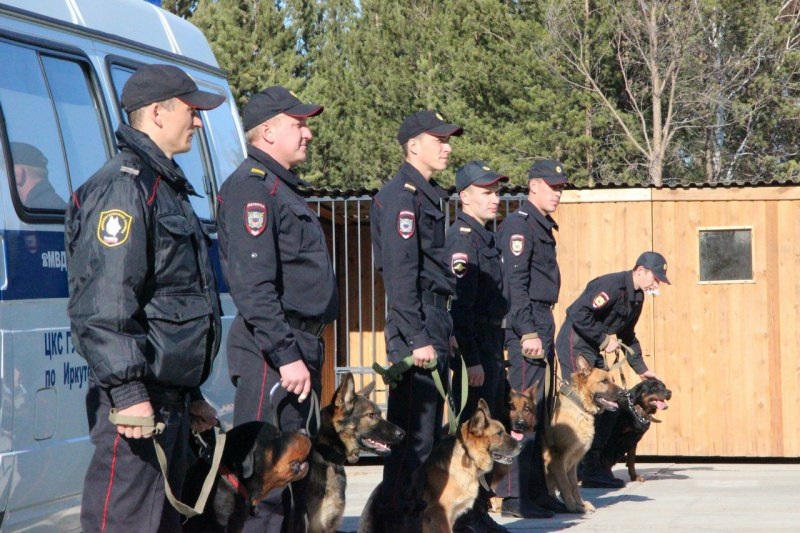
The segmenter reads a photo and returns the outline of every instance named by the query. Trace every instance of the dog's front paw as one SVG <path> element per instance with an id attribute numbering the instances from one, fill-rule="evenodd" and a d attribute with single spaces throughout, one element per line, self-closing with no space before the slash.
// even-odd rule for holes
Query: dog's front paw
<path id="1" fill-rule="evenodd" d="M 644 482 L 645 480 L 646 479 L 642 476 L 637 474 L 636 476 L 632 477 L 632 481 L 640 482 Z"/>
<path id="2" fill-rule="evenodd" d="M 587 512 L 585 508 L 585 502 L 581 504 L 571 503 L 565 504 L 567 509 L 570 513 L 579 514 L 583 514 Z"/>
<path id="3" fill-rule="evenodd" d="M 592 513 L 596 511 L 596 509 L 593 505 L 593 504 L 587 501 L 583 502 L 584 509 L 586 513 Z"/>

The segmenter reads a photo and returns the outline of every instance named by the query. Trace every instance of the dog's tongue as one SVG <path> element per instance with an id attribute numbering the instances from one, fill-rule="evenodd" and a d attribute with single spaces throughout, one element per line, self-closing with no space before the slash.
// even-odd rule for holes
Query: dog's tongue
<path id="1" fill-rule="evenodd" d="M 523 437 L 523 434 L 512 430 L 510 434 L 512 438 L 518 441 L 521 441 Z"/>
<path id="2" fill-rule="evenodd" d="M 665 410 L 668 409 L 668 405 L 666 401 L 658 400 L 657 399 L 656 404 L 657 409 L 661 410 Z"/>

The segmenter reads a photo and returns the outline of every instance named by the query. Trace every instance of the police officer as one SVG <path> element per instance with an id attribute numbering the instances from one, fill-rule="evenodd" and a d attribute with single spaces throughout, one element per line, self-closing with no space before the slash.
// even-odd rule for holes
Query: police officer
<path id="1" fill-rule="evenodd" d="M 11 142 L 10 145 L 14 167 L 15 177 L 15 182 L 20 200 L 26 207 L 37 209 L 64 210 L 66 203 L 56 192 L 48 179 L 47 159 L 39 149 L 27 143 L 19 142 Z"/>
<path id="2" fill-rule="evenodd" d="M 247 157 L 224 183 L 219 192 L 219 232 L 221 256 L 237 312 L 228 337 L 227 350 L 230 375 L 235 387 L 234 421 L 235 425 L 254 420 L 271 421 L 270 405 L 276 408 L 282 430 L 305 429 L 311 402 L 306 400 L 312 390 L 320 395 L 323 348 L 320 337 L 325 326 L 337 319 L 338 301 L 336 281 L 321 224 L 302 196 L 301 187 L 309 186 L 290 170 L 306 159 L 307 146 L 313 137 L 306 120 L 321 113 L 323 106 L 302 103 L 292 92 L 280 86 L 272 86 L 253 96 L 242 112 L 247 141 Z M 290 521 L 291 497 L 288 489 L 275 491 L 246 524 L 245 531 L 283 531 L 303 529 L 297 514 Z M 302 488 L 294 489 L 294 509 L 302 510 Z M 276 382 L 282 385 L 272 399 L 269 394 Z"/>
<path id="3" fill-rule="evenodd" d="M 121 94 L 121 106 L 127 111 L 131 126 L 122 124 L 116 133 L 121 151 L 76 190 L 66 212 L 66 243 L 70 297 L 68 309 L 76 349 L 89 363 L 92 373 L 86 402 L 92 441 L 96 448 L 85 478 L 81 516 L 83 531 L 179 531 L 181 517 L 165 500 L 164 485 L 152 442 L 143 433 L 141 425 L 109 422 L 111 407 L 121 415 L 166 422 L 166 431 L 156 437 L 167 454 L 170 486 L 179 495 L 186 468 L 190 421 L 194 430 L 209 430 L 217 413 L 201 397 L 199 388 L 208 375 L 221 339 L 220 305 L 208 252 L 209 242 L 187 198 L 196 193 L 172 157 L 190 150 L 193 133 L 202 126 L 198 111 L 212 109 L 223 103 L 225 97 L 199 90 L 193 80 L 179 68 L 167 65 L 141 66 L 126 83 Z"/>
<path id="4" fill-rule="evenodd" d="M 451 311 L 457 345 L 465 362 L 469 385 L 468 400 L 460 419 L 467 420 L 474 414 L 479 397 L 486 401 L 494 418 L 501 418 L 505 409 L 505 388 L 506 376 L 503 351 L 504 335 L 502 321 L 509 308 L 508 299 L 503 290 L 501 255 L 496 243 L 494 233 L 485 226 L 497 216 L 500 184 L 509 178 L 498 173 L 483 161 L 470 161 L 456 172 L 456 188 L 461 204 L 455 223 L 447 231 L 446 244 L 450 267 L 456 278 L 456 295 Z M 454 526 L 454 532 L 508 531 L 489 516 L 488 510 L 491 493 L 481 488 L 472 509 L 460 517 Z M 461 376 L 461 364 L 455 360 L 453 397 L 455 405 L 460 405 L 461 395 L 468 392 L 460 390 Z"/>
<path id="5" fill-rule="evenodd" d="M 456 279 L 447 264 L 445 244 L 445 220 L 442 207 L 449 195 L 432 179 L 433 173 L 446 169 L 451 151 L 450 137 L 462 134 L 462 127 L 447 122 L 435 111 L 423 110 L 406 117 L 399 128 L 397 139 L 403 150 L 405 161 L 396 176 L 384 185 L 375 197 L 371 209 L 371 231 L 375 269 L 382 274 L 388 305 L 385 333 L 388 358 L 395 364 L 412 354 L 414 366 L 406 372 L 399 384 L 389 392 L 387 418 L 407 432 L 402 444 L 393 446 L 391 454 L 384 462 L 383 480 L 377 500 L 376 517 L 386 531 L 421 531 L 421 516 L 425 506 L 422 495 L 425 484 L 424 466 L 441 429 L 444 402 L 435 388 L 431 370 L 423 368 L 431 361 L 437 361 L 439 375 L 446 378 L 449 343 L 452 327 L 449 311 Z"/>
<path id="6" fill-rule="evenodd" d="M 632 353 L 626 353 L 628 362 L 641 379 L 657 379 L 656 375 L 649 370 L 642 357 L 642 349 L 635 333 L 635 327 L 641 314 L 645 293 L 658 294 L 660 283 L 670 284 L 666 274 L 667 265 L 663 255 L 648 250 L 640 255 L 632 270 L 603 275 L 591 281 L 577 299 L 567 308 L 565 320 L 559 331 L 556 347 L 563 380 L 569 381 L 574 370 L 576 354 L 581 354 L 596 368 L 607 368 L 602 352 L 613 353 L 620 348 L 620 341 L 629 347 Z M 620 411 L 604 411 L 595 421 L 595 436 L 590 449 L 583 461 L 582 486 L 589 488 L 623 488 L 626 482 L 613 476 L 610 468 L 601 465 L 600 453 L 608 440 Z"/>
<path id="7" fill-rule="evenodd" d="M 506 347 L 508 351 L 510 385 L 521 392 L 535 385 L 537 393 L 537 420 L 534 433 L 525 435 L 522 443 L 523 451 L 514 463 L 506 480 L 497 487 L 498 496 L 503 496 L 502 512 L 507 515 L 529 518 L 545 518 L 553 516 L 553 512 L 566 512 L 564 504 L 549 495 L 545 481 L 542 454 L 543 429 L 547 410 L 545 404 L 545 382 L 553 383 L 552 366 L 555 356 L 554 344 L 555 328 L 552 309 L 558 298 L 561 283 L 554 233 L 558 226 L 550 215 L 557 209 L 567 178 L 562 164 L 554 160 L 538 160 L 529 169 L 527 198 L 518 210 L 508 216 L 499 228 L 498 239 L 503 254 L 504 282 L 508 287 L 512 307 L 506 319 Z"/>

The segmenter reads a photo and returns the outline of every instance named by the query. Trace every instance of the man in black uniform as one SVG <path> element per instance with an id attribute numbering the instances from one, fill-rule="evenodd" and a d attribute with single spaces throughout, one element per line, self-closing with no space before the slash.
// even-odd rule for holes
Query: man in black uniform
<path id="1" fill-rule="evenodd" d="M 501 253 L 496 245 L 494 233 L 485 226 L 497 216 L 500 182 L 509 181 L 507 177 L 498 173 L 483 161 L 470 161 L 456 172 L 456 188 L 461 204 L 455 223 L 448 230 L 446 244 L 450 267 L 456 278 L 456 296 L 451 309 L 455 338 L 466 365 L 469 386 L 468 399 L 460 420 L 468 420 L 474 412 L 479 398 L 486 400 L 493 417 L 500 418 L 504 410 L 506 376 L 503 351 L 504 335 L 502 321 L 509 308 L 508 298 L 503 289 Z M 508 531 L 489 516 L 488 509 L 491 493 L 481 488 L 472 509 L 460 517 L 454 526 L 454 532 L 463 532 Z M 461 366 L 457 361 L 454 366 L 453 395 L 455 405 L 460 405 L 461 395 L 468 392 L 460 390 Z"/>
<path id="2" fill-rule="evenodd" d="M 309 186 L 290 170 L 306 159 L 307 146 L 313 136 L 305 120 L 322 112 L 323 106 L 303 103 L 284 87 L 272 86 L 253 96 L 243 110 L 243 122 L 248 142 L 246 159 L 222 185 L 219 195 L 219 232 L 222 261 L 237 311 L 227 342 L 229 371 L 236 390 L 233 421 L 236 425 L 253 420 L 271 421 L 270 404 L 276 409 L 282 430 L 305 429 L 311 401 L 305 402 L 311 391 L 321 394 L 322 342 L 320 338 L 325 326 L 338 318 L 338 298 L 336 282 L 321 223 L 301 195 L 300 187 Z M 298 512 L 290 520 L 291 496 L 288 489 L 271 494 L 246 524 L 245 531 L 302 530 L 303 524 L 298 518 L 303 506 L 301 488 L 294 490 L 294 507 Z M 277 382 L 282 386 L 270 400 L 270 391 Z"/>
<path id="3" fill-rule="evenodd" d="M 633 270 L 603 275 L 591 281 L 580 296 L 567 308 L 565 320 L 559 331 L 556 347 L 563 380 L 569 381 L 574 370 L 576 355 L 581 354 L 596 368 L 607 368 L 602 352 L 612 353 L 621 348 L 620 341 L 632 350 L 627 355 L 628 362 L 641 379 L 657 379 L 656 375 L 649 370 L 642 357 L 642 349 L 635 333 L 635 327 L 641 314 L 645 293 L 658 294 L 660 283 L 670 283 L 666 275 L 667 263 L 661 254 L 648 251 L 640 255 Z M 619 411 L 605 411 L 595 419 L 595 436 L 590 449 L 583 461 L 582 486 L 589 488 L 623 488 L 626 482 L 613 476 L 611 470 L 602 466 L 599 459 L 616 421 Z"/>
<path id="4" fill-rule="evenodd" d="M 502 514 L 528 518 L 545 518 L 553 516 L 553 512 L 567 512 L 562 503 L 549 496 L 545 480 L 542 453 L 543 428 L 548 411 L 545 404 L 545 382 L 553 383 L 553 374 L 555 326 L 552 309 L 558 298 L 561 278 L 556 255 L 556 242 L 553 232 L 558 226 L 550 215 L 557 209 L 567 178 L 561 163 L 553 160 L 539 160 L 530 167 L 527 198 L 518 210 L 508 216 L 499 228 L 498 238 L 503 254 L 504 280 L 509 292 L 511 308 L 506 320 L 506 346 L 510 363 L 509 384 L 517 390 L 523 391 L 535 385 L 537 393 L 537 420 L 535 431 L 522 439 L 523 451 L 513 464 L 506 480 L 497 487 L 498 496 L 503 497 Z"/>
<path id="5" fill-rule="evenodd" d="M 447 360 L 452 323 L 449 313 L 456 278 L 447 266 L 445 243 L 445 220 L 442 208 L 448 194 L 431 179 L 433 173 L 446 169 L 451 151 L 450 136 L 462 134 L 462 127 L 446 122 L 439 113 L 425 109 L 405 118 L 396 137 L 403 148 L 405 162 L 396 176 L 377 193 L 371 207 L 371 231 L 375 269 L 382 274 L 388 302 L 388 313 L 385 330 L 388 357 L 394 365 L 411 354 L 414 366 L 406 372 L 398 385 L 389 392 L 387 418 L 407 432 L 402 444 L 393 446 L 391 454 L 384 462 L 383 480 L 377 500 L 376 516 L 386 531 L 421 531 L 421 513 L 425 506 L 422 496 L 425 480 L 424 464 L 441 432 L 444 403 L 435 386 L 431 370 L 423 368 L 435 360 L 440 376 L 447 378 Z"/>
<path id="6" fill-rule="evenodd" d="M 39 149 L 27 143 L 19 142 L 10 142 L 15 175 L 15 183 L 20 200 L 25 207 L 39 209 L 63 210 L 66 206 L 66 202 L 57 194 L 48 178 L 47 159 Z"/>
<path id="7" fill-rule="evenodd" d="M 190 150 L 194 131 L 202 126 L 197 109 L 212 109 L 223 103 L 225 97 L 199 90 L 190 77 L 176 66 L 148 65 L 139 68 L 123 87 L 121 103 L 128 114 L 131 126 L 121 125 L 116 133 L 120 151 L 75 192 L 67 208 L 65 232 L 70 296 L 68 310 L 77 350 L 88 362 L 92 370 L 87 399 L 87 414 L 95 451 L 85 478 L 81 518 L 83 531 L 179 531 L 180 515 L 166 502 L 163 481 L 153 446 L 139 425 L 111 424 L 108 413 L 114 407 L 121 416 L 152 417 L 166 424 L 166 431 L 156 437 L 167 454 L 170 486 L 179 495 L 186 468 L 190 421 L 194 430 L 209 430 L 217 413 L 202 398 L 199 388 L 209 373 L 221 339 L 220 305 L 208 252 L 209 241 L 187 198 L 195 192 L 172 157 Z"/>

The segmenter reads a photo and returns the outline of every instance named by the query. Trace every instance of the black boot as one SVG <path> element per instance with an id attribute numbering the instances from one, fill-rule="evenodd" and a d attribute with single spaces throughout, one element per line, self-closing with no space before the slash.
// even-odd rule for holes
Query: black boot
<path id="1" fill-rule="evenodd" d="M 614 489 L 623 488 L 626 483 L 622 480 L 614 477 L 610 469 L 603 466 L 600 461 L 599 452 L 595 451 L 589 451 L 583 459 L 582 487 L 587 488 L 609 488 Z"/>

